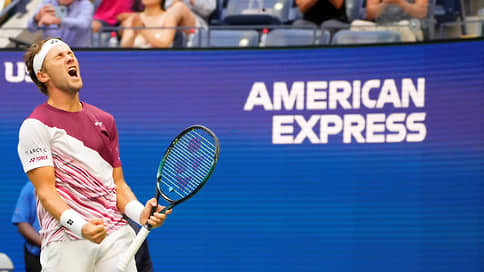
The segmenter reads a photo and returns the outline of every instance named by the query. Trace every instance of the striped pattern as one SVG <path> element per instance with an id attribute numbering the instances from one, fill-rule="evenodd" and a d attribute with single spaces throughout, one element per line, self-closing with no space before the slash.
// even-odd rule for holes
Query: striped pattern
<path id="1" fill-rule="evenodd" d="M 25 171 L 39 166 L 30 163 L 32 157 L 22 150 L 47 150 L 49 159 L 40 166 L 53 165 L 55 171 L 56 189 L 60 196 L 67 204 L 87 221 L 94 218 L 102 218 L 106 225 L 107 234 L 111 233 L 127 223 L 123 218 L 116 205 L 117 200 L 116 189 L 112 175 L 114 167 L 105 160 L 117 156 L 117 152 L 107 155 L 105 145 L 93 145 L 102 137 L 99 126 L 87 119 L 81 131 L 85 134 L 80 136 L 70 132 L 74 131 L 69 125 L 79 126 L 79 122 L 75 123 L 68 119 L 65 128 L 48 124 L 52 118 L 58 119 L 63 117 L 62 112 L 53 116 L 47 114 L 49 119 L 43 115 L 31 117 L 25 121 L 21 128 L 21 134 L 19 142 L 19 152 Z M 44 209 L 41 203 L 37 201 L 38 209 L 37 211 L 41 228 L 41 237 L 43 246 L 55 241 L 61 241 L 67 238 L 76 240 L 80 238 L 71 231 L 60 225 L 60 223 Z M 100 146 L 96 151 L 88 146 Z M 75 116 L 76 120 L 83 120 L 82 116 Z M 117 143 L 110 143 L 104 142 L 108 145 L 113 144 L 117 149 Z M 107 131 L 109 135 L 114 135 L 114 131 Z M 90 111 L 86 115 L 93 115 Z M 103 120 L 98 122 L 109 123 Z M 87 134 L 89 138 L 85 139 Z"/>

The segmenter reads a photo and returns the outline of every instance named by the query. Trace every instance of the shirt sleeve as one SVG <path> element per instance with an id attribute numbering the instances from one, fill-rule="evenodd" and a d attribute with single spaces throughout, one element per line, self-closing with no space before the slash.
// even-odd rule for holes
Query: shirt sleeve
<path id="1" fill-rule="evenodd" d="M 78 8 L 74 16 L 67 16 L 61 19 L 62 20 L 61 25 L 63 27 L 74 28 L 89 29 L 91 26 L 92 20 L 94 13 L 94 8 L 93 4 L 89 1 L 88 0 L 84 0 L 79 3 Z"/>
<path id="2" fill-rule="evenodd" d="M 50 145 L 50 134 L 47 127 L 39 121 L 34 119 L 26 119 L 22 124 L 20 128 L 19 135 L 18 152 L 24 171 L 27 172 L 33 169 L 45 166 L 54 166 Z"/>
<path id="3" fill-rule="evenodd" d="M 27 29 L 32 32 L 36 32 L 38 30 L 38 26 L 34 19 L 35 16 L 44 5 L 50 4 L 50 0 L 43 0 L 36 8 L 34 14 L 33 12 L 33 16 L 27 21 Z"/>
<path id="4" fill-rule="evenodd" d="M 207 20 L 208 18 L 211 14 L 216 8 L 216 0 L 194 0 L 194 4 L 193 4 L 191 9 L 196 13 L 202 17 L 203 19 Z"/>
<path id="5" fill-rule="evenodd" d="M 211 14 L 216 8 L 216 0 L 194 0 L 194 4 L 192 5 L 190 0 L 184 0 L 183 2 L 195 13 L 197 14 L 205 20 L 209 19 L 208 18 Z M 165 10 L 169 8 L 173 4 L 173 0 L 166 0 L 165 5 Z"/>
<path id="6" fill-rule="evenodd" d="M 118 132 L 115 123 L 114 118 L 112 122 L 111 133 L 108 135 L 111 135 L 110 142 L 110 146 L 112 157 L 112 166 L 113 168 L 120 167 L 121 165 L 120 155 L 119 148 L 119 141 Z"/>

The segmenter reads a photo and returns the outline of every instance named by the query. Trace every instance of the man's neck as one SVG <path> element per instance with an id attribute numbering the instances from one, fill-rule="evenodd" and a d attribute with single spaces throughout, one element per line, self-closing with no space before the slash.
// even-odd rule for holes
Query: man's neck
<path id="1" fill-rule="evenodd" d="M 68 94 L 64 92 L 52 92 L 54 93 L 49 93 L 49 97 L 47 101 L 48 104 L 55 108 L 70 112 L 78 112 L 82 110 L 82 105 L 79 98 L 79 93 L 77 92 L 74 94 Z"/>

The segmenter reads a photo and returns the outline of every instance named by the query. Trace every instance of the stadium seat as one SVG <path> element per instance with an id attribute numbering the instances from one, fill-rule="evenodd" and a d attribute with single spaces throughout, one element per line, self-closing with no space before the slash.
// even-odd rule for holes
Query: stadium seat
<path id="1" fill-rule="evenodd" d="M 451 22 L 464 19 L 463 8 L 463 2 L 460 0 L 435 0 L 434 6 L 435 4 L 434 14 L 435 18 L 439 23 L 446 22 Z"/>
<path id="2" fill-rule="evenodd" d="M 209 25 L 219 25 L 223 24 L 222 18 L 223 10 L 223 1 L 225 0 L 216 0 L 216 8 L 210 15 L 208 19 Z"/>
<path id="3" fill-rule="evenodd" d="M 328 45 L 330 44 L 331 36 L 330 32 L 326 30 L 321 30 L 319 36 L 319 45 Z"/>
<path id="4" fill-rule="evenodd" d="M 224 17 L 224 23 L 231 25 L 268 25 L 281 24 L 288 21 L 290 10 L 292 6 L 292 0 L 229 0 L 227 4 L 226 13 Z"/>
<path id="5" fill-rule="evenodd" d="M 251 47 L 257 47 L 259 44 L 259 35 L 257 31 L 253 30 L 218 30 L 199 31 L 190 37 L 189 47 Z"/>
<path id="6" fill-rule="evenodd" d="M 346 14 L 349 22 L 351 22 L 356 19 L 364 19 L 365 17 L 364 10 L 364 5 L 365 0 L 345 0 L 346 10 Z"/>
<path id="7" fill-rule="evenodd" d="M 428 3 L 428 7 L 427 14 L 425 18 L 422 23 L 422 30 L 424 33 L 424 38 L 428 40 L 433 39 L 434 37 L 435 28 L 436 22 L 435 16 L 436 0 L 429 0 Z"/>
<path id="8" fill-rule="evenodd" d="M 175 33 L 174 39 L 173 41 L 172 48 L 182 48 L 186 47 L 187 39 L 185 34 L 183 31 L 177 30 Z"/>
<path id="9" fill-rule="evenodd" d="M 484 8 L 480 8 L 482 9 L 479 9 L 477 13 L 479 17 L 480 16 L 481 18 L 481 37 L 484 37 Z"/>
<path id="10" fill-rule="evenodd" d="M 319 44 L 319 30 L 313 29 L 274 29 L 268 33 L 265 46 L 272 46 L 276 47 L 281 46 L 291 46 L 314 45 Z"/>
<path id="11" fill-rule="evenodd" d="M 333 38 L 331 43 L 336 45 L 355 44 L 362 44 L 385 43 L 392 43 L 401 41 L 401 37 L 399 32 L 391 30 L 373 31 L 358 31 L 346 30 L 342 30 L 337 32 Z"/>
<path id="12" fill-rule="evenodd" d="M 331 19 L 324 21 L 321 25 L 321 29 L 329 31 L 330 35 L 333 35 L 340 30 L 349 29 L 351 22 L 358 19 L 362 19 L 366 18 L 365 9 L 366 0 L 345 0 L 345 10 L 347 21 L 336 19 Z"/>
<path id="13" fill-rule="evenodd" d="M 0 253 L 0 272 L 9 272 L 14 271 L 14 267 L 13 263 L 9 257 L 4 253 Z"/>

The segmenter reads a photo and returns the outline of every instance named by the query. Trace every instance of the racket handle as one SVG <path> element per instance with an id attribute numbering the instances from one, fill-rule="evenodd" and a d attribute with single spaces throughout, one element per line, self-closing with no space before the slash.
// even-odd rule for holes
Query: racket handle
<path id="1" fill-rule="evenodd" d="M 127 271 L 126 270 L 129 264 L 134 258 L 135 255 L 143 243 L 150 232 L 150 230 L 143 226 L 139 231 L 135 238 L 129 247 L 123 259 L 122 258 L 120 262 L 118 265 L 118 270 L 121 272 Z"/>

